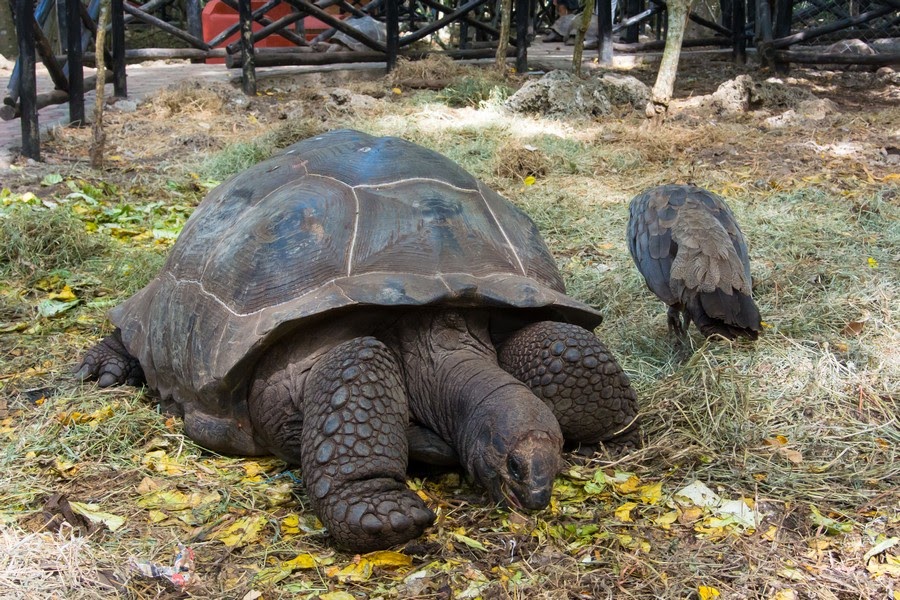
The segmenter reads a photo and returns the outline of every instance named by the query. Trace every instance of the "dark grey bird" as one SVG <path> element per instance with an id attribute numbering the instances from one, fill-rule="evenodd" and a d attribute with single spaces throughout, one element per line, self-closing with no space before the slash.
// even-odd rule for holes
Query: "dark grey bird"
<path id="1" fill-rule="evenodd" d="M 718 335 L 731 339 L 741 336 L 756 340 L 761 330 L 761 316 L 753 300 L 747 243 L 730 209 L 721 197 L 696 186 L 669 184 L 647 190 L 631 200 L 627 236 L 630 253 L 651 291 L 668 305 L 668 327 L 679 337 L 685 336 L 691 320 L 706 337 Z"/>

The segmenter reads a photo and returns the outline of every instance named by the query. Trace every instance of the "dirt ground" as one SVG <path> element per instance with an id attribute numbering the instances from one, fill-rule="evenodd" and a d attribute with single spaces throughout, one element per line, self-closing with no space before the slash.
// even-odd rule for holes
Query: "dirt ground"
<path id="1" fill-rule="evenodd" d="M 720 598 L 799 599 L 900 598 L 900 405 L 900 94 L 896 72 L 796 70 L 773 81 L 766 71 L 717 59 L 685 59 L 668 121 L 654 128 L 633 104 L 614 104 L 606 115 L 520 114 L 504 109 L 504 101 L 527 80 L 455 64 L 409 65 L 393 76 L 311 87 L 300 80 L 261 81 L 259 96 L 246 99 L 237 88 L 182 85 L 133 107 L 112 105 L 106 113 L 106 163 L 101 171 L 87 166 L 90 129 L 57 129 L 43 148 L 44 163 L 19 162 L 1 176 L 0 217 L 5 249 L 0 262 L 0 587 L 21 598 L 416 598 L 467 599 Z M 403 137 L 444 153 L 525 210 L 536 221 L 556 258 L 572 295 L 601 309 L 606 320 L 596 331 L 619 359 L 640 395 L 644 448 L 627 455 L 568 456 L 549 508 L 536 514 L 499 510 L 457 472 L 413 473 L 409 484 L 439 516 L 427 534 L 394 551 L 354 557 L 334 550 L 308 506 L 299 471 L 276 460 L 217 456 L 185 438 L 179 420 L 157 411 L 148 391 L 80 384 L 69 373 L 83 351 L 111 330 L 104 313 L 152 278 L 195 205 L 219 182 L 298 139 L 339 126 Z M 756 343 L 692 340 L 684 347 L 667 335 L 664 306 L 647 291 L 627 252 L 624 236 L 630 198 L 654 184 L 696 183 L 725 197 L 749 239 L 755 295 L 766 332 Z M 652 67 L 618 71 L 652 86 Z M 422 89 L 422 79 L 444 84 Z M 735 109 L 727 98 L 747 101 Z"/>

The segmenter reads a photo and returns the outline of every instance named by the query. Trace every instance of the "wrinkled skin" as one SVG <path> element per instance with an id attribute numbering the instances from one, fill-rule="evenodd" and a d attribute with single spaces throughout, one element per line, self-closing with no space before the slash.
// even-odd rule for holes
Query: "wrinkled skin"
<path id="1" fill-rule="evenodd" d="M 493 502 L 533 511 L 548 506 L 554 479 L 562 465 L 562 449 L 565 442 L 629 447 L 637 444 L 636 397 L 619 365 L 592 333 L 577 326 L 549 321 L 534 323 L 508 336 L 498 351 L 490 336 L 491 313 L 481 310 L 418 310 L 364 332 L 354 323 L 339 334 L 330 329 L 319 350 L 309 354 L 308 345 L 285 340 L 268 351 L 251 375 L 247 403 L 255 435 L 265 450 L 301 467 L 312 506 L 340 547 L 359 552 L 397 545 L 420 535 L 434 521 L 434 514 L 404 483 L 409 458 L 436 464 L 460 464 L 470 478 L 485 487 Z M 96 378 L 104 385 L 135 382 L 135 363 L 114 334 L 90 350 L 76 371 L 79 378 Z M 195 421 L 192 431 L 209 446 L 221 438 L 219 422 L 205 429 Z"/>

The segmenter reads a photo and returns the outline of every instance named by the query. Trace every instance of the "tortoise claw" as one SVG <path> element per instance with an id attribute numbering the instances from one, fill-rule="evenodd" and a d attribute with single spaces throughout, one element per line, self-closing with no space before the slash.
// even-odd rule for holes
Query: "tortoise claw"
<path id="1" fill-rule="evenodd" d="M 137 386 L 144 384 L 144 376 L 143 371 L 137 359 L 130 355 L 122 342 L 120 332 L 118 328 L 113 334 L 105 338 L 92 348 L 88 350 L 81 362 L 75 368 L 73 376 L 83 381 L 97 380 L 99 387 L 104 388 L 124 384 Z"/>

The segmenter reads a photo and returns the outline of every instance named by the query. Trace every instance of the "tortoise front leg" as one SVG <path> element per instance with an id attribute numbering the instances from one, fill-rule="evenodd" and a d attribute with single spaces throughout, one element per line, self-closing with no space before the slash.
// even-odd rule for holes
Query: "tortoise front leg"
<path id="1" fill-rule="evenodd" d="M 518 331 L 504 342 L 497 355 L 502 368 L 530 387 L 533 392 L 550 406 L 560 425 L 563 435 L 567 442 L 591 444 L 600 442 L 613 447 L 635 447 L 639 445 L 639 432 L 637 426 L 637 398 L 626 375 L 605 346 L 589 331 L 576 325 L 547 321 L 532 324 Z"/>
<path id="2" fill-rule="evenodd" d="M 304 482 L 313 508 L 339 546 L 355 552 L 362 552 L 389 547 L 418 537 L 436 518 L 419 497 L 406 487 L 408 405 L 397 362 L 386 346 L 373 337 L 352 339 L 334 347 L 317 360 L 302 384 L 290 367 L 269 376 L 266 386 L 251 395 L 251 413 L 255 429 L 260 432 L 275 453 L 301 465 Z"/>
<path id="3" fill-rule="evenodd" d="M 75 369 L 74 376 L 82 380 L 97 379 L 100 387 L 105 387 L 124 384 L 136 386 L 142 385 L 145 381 L 143 370 L 137 359 L 129 354 L 121 338 L 121 331 L 117 328 L 114 332 L 87 351 L 83 359 Z"/>

